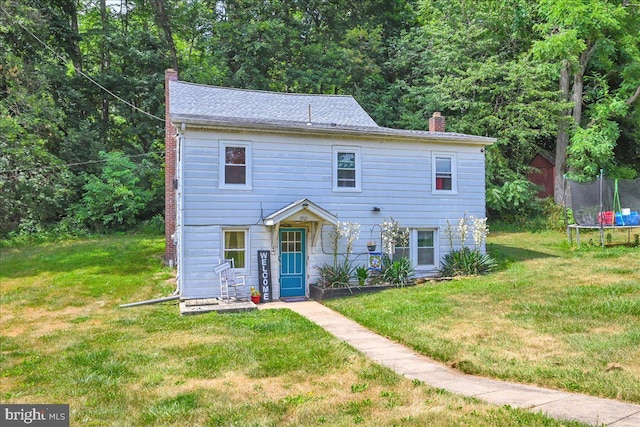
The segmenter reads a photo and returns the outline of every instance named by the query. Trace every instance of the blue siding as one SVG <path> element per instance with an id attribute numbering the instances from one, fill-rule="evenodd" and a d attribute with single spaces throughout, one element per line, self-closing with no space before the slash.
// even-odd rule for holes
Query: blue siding
<path id="1" fill-rule="evenodd" d="M 356 244 L 356 262 L 365 262 L 365 242 L 369 240 L 371 227 L 389 216 L 399 221 L 402 226 L 439 229 L 440 256 L 450 245 L 443 230 L 447 221 L 456 222 L 463 215 L 485 217 L 485 175 L 484 154 L 477 145 L 406 142 L 386 142 L 351 139 L 344 140 L 312 137 L 304 139 L 287 135 L 235 133 L 218 133 L 192 129 L 187 126 L 181 151 L 183 168 L 180 184 L 182 195 L 182 228 L 180 285 L 184 297 L 218 296 L 217 277 L 213 272 L 213 267 L 221 256 L 222 245 L 220 238 L 223 227 L 247 227 L 250 231 L 249 265 L 246 273 L 248 286 L 258 286 L 257 250 L 272 250 L 272 270 L 274 297 L 279 298 L 277 248 L 277 235 L 274 241 L 271 229 L 262 224 L 262 218 L 299 199 L 307 198 L 343 220 L 361 223 L 360 240 Z M 251 141 L 253 189 L 240 191 L 219 189 L 218 140 Z M 362 192 L 341 193 L 332 191 L 332 145 L 360 147 L 362 164 Z M 433 195 L 431 184 L 431 157 L 433 151 L 456 153 L 458 194 Z M 325 229 L 315 247 L 311 229 L 307 229 L 308 283 L 313 283 L 317 277 L 314 266 L 332 260 Z M 382 208 L 381 212 L 372 212 L 373 205 Z"/>

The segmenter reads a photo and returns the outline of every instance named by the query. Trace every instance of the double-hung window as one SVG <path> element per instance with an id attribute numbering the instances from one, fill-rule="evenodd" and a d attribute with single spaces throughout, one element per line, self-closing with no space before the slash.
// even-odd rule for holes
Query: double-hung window
<path id="1" fill-rule="evenodd" d="M 416 259 L 418 268 L 423 267 L 435 267 L 435 254 L 436 250 L 435 245 L 435 230 L 419 230 L 414 230 L 416 245 Z"/>
<path id="2" fill-rule="evenodd" d="M 219 170 L 220 168 L 219 185 L 220 188 L 248 190 L 252 189 L 251 158 L 251 148 L 250 143 L 239 141 L 220 141 L 219 149 L 220 151 L 220 159 Z"/>
<path id="3" fill-rule="evenodd" d="M 433 185 L 432 190 L 435 193 L 457 193 L 457 173 L 456 156 L 452 153 L 434 153 L 432 156 L 432 181 Z"/>
<path id="4" fill-rule="evenodd" d="M 223 249 L 224 259 L 234 259 L 234 268 L 241 270 L 246 270 L 248 267 L 247 263 L 248 257 L 248 230 L 244 229 L 223 229 Z"/>
<path id="5" fill-rule="evenodd" d="M 396 246 L 393 256 L 393 260 L 397 260 L 401 258 L 406 257 L 410 259 L 416 270 L 431 270 L 436 268 L 436 258 L 437 254 L 436 241 L 436 229 L 411 229 L 409 235 L 407 246 Z"/>
<path id="6" fill-rule="evenodd" d="M 342 192 L 361 192 L 361 153 L 359 147 L 354 147 L 334 146 L 333 149 L 333 191 Z"/>

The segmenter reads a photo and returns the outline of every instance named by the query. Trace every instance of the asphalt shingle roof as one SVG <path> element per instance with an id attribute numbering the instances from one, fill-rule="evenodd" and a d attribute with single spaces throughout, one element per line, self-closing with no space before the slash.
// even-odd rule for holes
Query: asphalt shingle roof
<path id="1" fill-rule="evenodd" d="M 453 143 L 468 143 L 484 145 L 495 143 L 495 138 L 447 132 L 435 132 L 416 130 L 402 130 L 378 126 L 374 121 L 352 96 L 284 93 L 219 87 L 176 81 L 169 81 L 169 97 L 170 119 L 176 123 L 188 123 L 197 125 L 260 131 L 292 132 L 306 134 L 336 135 L 399 140 L 397 139 Z M 311 119 L 309 122 L 309 110 L 311 110 Z"/>
<path id="2" fill-rule="evenodd" d="M 333 126 L 378 127 L 374 121 L 352 96 L 283 93 L 229 88 L 211 86 L 175 81 L 170 81 L 170 104 L 171 116 L 194 116 L 215 118 L 217 120 L 228 120 L 236 122 L 291 123 L 308 123 L 311 115 L 310 123 Z"/>

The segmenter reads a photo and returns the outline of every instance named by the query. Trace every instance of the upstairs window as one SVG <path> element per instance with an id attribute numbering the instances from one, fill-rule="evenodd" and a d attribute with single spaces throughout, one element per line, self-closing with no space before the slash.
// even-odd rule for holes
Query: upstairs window
<path id="1" fill-rule="evenodd" d="M 239 184 L 246 185 L 246 147 L 231 147 L 227 146 L 225 149 L 225 184 Z"/>
<path id="2" fill-rule="evenodd" d="M 361 191 L 361 182 L 360 184 L 361 171 L 360 148 L 356 147 L 333 147 L 334 170 L 333 187 L 333 191 L 357 192 Z"/>
<path id="3" fill-rule="evenodd" d="M 250 144 L 246 142 L 221 141 L 220 146 L 220 188 L 247 189 L 251 189 L 251 155 Z"/>
<path id="4" fill-rule="evenodd" d="M 457 192 L 456 159 L 454 154 L 443 154 L 435 153 L 432 158 L 432 166 L 433 174 L 432 178 L 433 182 L 433 192 L 440 192 L 455 193 Z"/>

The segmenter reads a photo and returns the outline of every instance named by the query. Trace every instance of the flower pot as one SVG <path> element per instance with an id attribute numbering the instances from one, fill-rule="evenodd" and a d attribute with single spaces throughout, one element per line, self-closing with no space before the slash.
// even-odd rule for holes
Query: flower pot
<path id="1" fill-rule="evenodd" d="M 259 304 L 260 303 L 261 297 L 260 295 L 252 295 L 251 297 L 251 301 L 255 304 Z"/>
<path id="2" fill-rule="evenodd" d="M 376 245 L 367 245 L 367 248 L 369 252 L 374 252 L 376 249 Z"/>

